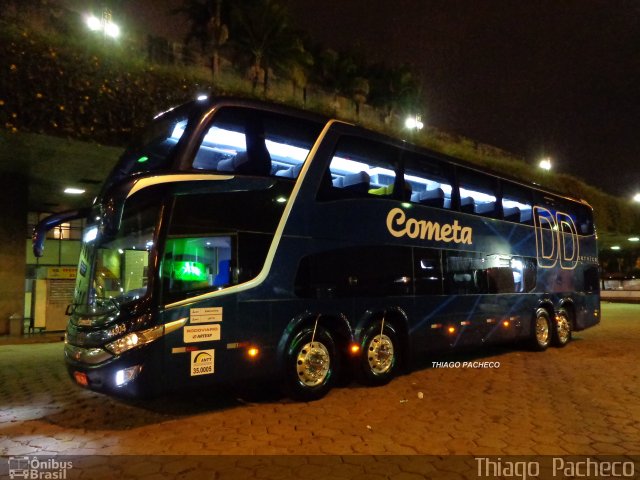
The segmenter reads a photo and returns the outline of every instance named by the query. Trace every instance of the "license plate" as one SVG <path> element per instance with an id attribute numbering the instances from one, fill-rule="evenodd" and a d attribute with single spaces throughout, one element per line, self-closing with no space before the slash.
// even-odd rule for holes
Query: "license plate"
<path id="1" fill-rule="evenodd" d="M 84 386 L 88 386 L 88 378 L 86 374 L 81 372 L 74 372 L 74 377 L 76 382 L 80 385 Z"/>

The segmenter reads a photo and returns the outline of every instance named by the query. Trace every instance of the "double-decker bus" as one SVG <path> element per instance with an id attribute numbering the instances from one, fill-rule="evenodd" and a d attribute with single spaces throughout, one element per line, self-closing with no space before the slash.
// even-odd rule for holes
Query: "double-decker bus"
<path id="1" fill-rule="evenodd" d="M 160 114 L 124 153 L 90 209 L 56 215 L 41 222 L 34 233 L 34 252 L 41 253 L 46 229 L 74 217 L 86 217 L 74 302 L 68 309 L 65 355 L 69 373 L 76 383 L 94 390 L 133 396 L 174 389 L 266 379 L 281 382 L 288 396 L 305 400 L 319 399 L 334 385 L 339 373 L 351 370 L 362 383 L 380 385 L 389 381 L 418 354 L 462 347 L 524 340 L 537 350 L 567 345 L 573 332 L 598 324 L 600 307 L 596 240 L 591 207 L 585 202 L 488 172 L 465 163 L 349 124 L 281 106 L 240 99 L 216 98 L 195 101 Z"/>

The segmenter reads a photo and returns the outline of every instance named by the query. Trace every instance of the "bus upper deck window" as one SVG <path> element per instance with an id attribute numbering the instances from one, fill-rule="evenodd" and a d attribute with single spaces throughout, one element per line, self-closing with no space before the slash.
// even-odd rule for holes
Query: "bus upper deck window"
<path id="1" fill-rule="evenodd" d="M 329 190 L 322 191 L 320 196 L 329 198 L 352 197 L 391 198 L 402 199 L 410 197 L 410 192 L 405 192 L 405 185 L 397 187 L 396 172 L 400 155 L 399 149 L 387 144 L 368 139 L 352 136 L 344 136 L 339 141 L 329 167 L 329 172 L 331 176 L 331 185 L 326 185 Z"/>
<path id="2" fill-rule="evenodd" d="M 285 178 L 297 178 L 309 152 L 319 134 L 322 124 L 311 121 L 273 113 L 238 107 L 227 107 L 221 109 L 215 116 L 211 125 L 204 136 L 192 164 L 195 169 L 263 176 L 275 176 Z"/>
<path id="3" fill-rule="evenodd" d="M 503 215 L 504 220 L 517 223 L 532 224 L 533 220 L 532 211 L 532 203 L 530 191 L 519 185 L 504 181 L 502 183 L 503 195 L 502 199 Z"/>
<path id="4" fill-rule="evenodd" d="M 460 168 L 458 171 L 459 183 L 460 205 L 460 210 L 465 213 L 471 213 L 494 218 L 498 216 L 496 188 L 496 181 L 493 177 L 469 170 Z"/>
<path id="5" fill-rule="evenodd" d="M 453 189 L 451 179 L 452 175 L 450 168 L 429 157 L 412 152 L 406 154 L 406 160 L 405 179 L 411 186 L 412 191 L 411 202 L 427 206 L 441 208 L 450 209 L 452 205 L 451 201 Z"/>

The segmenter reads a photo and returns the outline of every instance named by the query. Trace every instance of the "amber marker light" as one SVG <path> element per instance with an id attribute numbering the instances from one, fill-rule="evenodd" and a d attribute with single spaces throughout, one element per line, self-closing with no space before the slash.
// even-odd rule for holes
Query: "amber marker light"
<path id="1" fill-rule="evenodd" d="M 247 351 L 248 356 L 251 358 L 256 358 L 259 354 L 259 349 L 255 347 L 252 347 L 247 350 Z"/>
<path id="2" fill-rule="evenodd" d="M 358 344 L 352 343 L 350 347 L 350 353 L 354 355 L 358 353 L 360 351 L 360 347 Z"/>
<path id="3" fill-rule="evenodd" d="M 455 333 L 456 330 L 455 327 L 451 326 L 449 328 L 448 326 L 447 332 L 451 334 Z"/>
<path id="4" fill-rule="evenodd" d="M 504 320 L 503 322 L 503 326 L 506 328 L 508 328 L 510 325 L 510 321 L 508 320 Z"/>

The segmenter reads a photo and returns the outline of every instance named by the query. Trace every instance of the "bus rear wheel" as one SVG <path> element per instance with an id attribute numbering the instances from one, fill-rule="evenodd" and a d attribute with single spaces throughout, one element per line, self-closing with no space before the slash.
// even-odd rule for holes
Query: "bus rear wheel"
<path id="1" fill-rule="evenodd" d="M 301 401 L 311 401 L 319 399 L 326 395 L 333 385 L 337 374 L 339 361 L 335 344 L 328 330 L 318 325 L 314 331 L 313 327 L 304 328 L 294 336 L 290 342 L 286 351 L 284 378 L 284 390 L 288 397 Z"/>
<path id="2" fill-rule="evenodd" d="M 554 346 L 559 347 L 563 347 L 567 345 L 570 341 L 572 336 L 572 329 L 571 320 L 567 311 L 560 309 L 556 315 L 555 324 L 555 328 L 553 332 L 553 342 Z"/>
<path id="3" fill-rule="evenodd" d="M 533 350 L 539 351 L 543 351 L 547 349 L 551 341 L 552 333 L 552 323 L 548 313 L 545 309 L 541 308 L 537 310 L 531 331 L 530 344 Z"/>
<path id="4" fill-rule="evenodd" d="M 392 324 L 377 321 L 369 325 L 365 331 L 362 338 L 362 352 L 358 368 L 357 376 L 361 383 L 374 386 L 387 384 L 395 376 L 398 365 L 398 357 L 400 353 L 399 346 L 395 329 Z"/>

